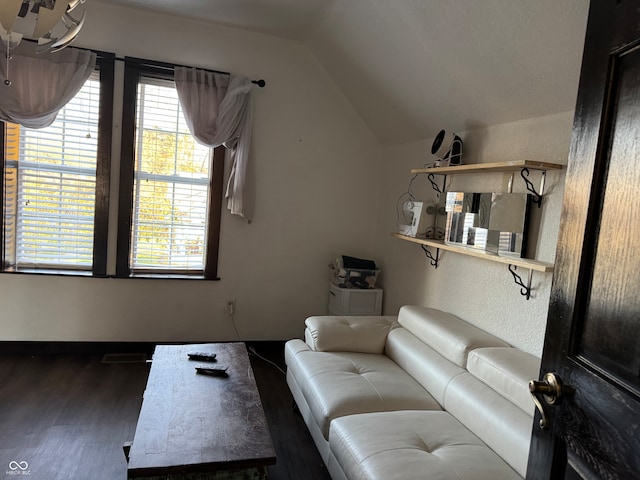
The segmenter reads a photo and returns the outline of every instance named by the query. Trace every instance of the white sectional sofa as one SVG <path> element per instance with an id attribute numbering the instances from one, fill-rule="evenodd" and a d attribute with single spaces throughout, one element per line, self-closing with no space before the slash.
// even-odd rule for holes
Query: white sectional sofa
<path id="1" fill-rule="evenodd" d="M 525 476 L 535 407 L 528 391 L 528 380 L 538 377 L 540 360 L 465 322 L 452 314 L 424 307 L 403 306 L 397 317 L 344 317 L 334 316 L 312 317 L 306 320 L 305 340 L 290 340 L 285 347 L 288 385 L 333 480 L 449 480 L 481 480 L 520 479 Z"/>

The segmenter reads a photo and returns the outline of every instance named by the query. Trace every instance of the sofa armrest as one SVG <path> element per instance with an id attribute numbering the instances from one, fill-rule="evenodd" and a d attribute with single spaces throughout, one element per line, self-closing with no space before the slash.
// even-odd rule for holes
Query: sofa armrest
<path id="1" fill-rule="evenodd" d="M 383 354 L 388 332 L 400 325 L 397 322 L 397 316 L 314 316 L 306 319 L 305 341 L 312 350 L 319 351 L 340 351 Z"/>

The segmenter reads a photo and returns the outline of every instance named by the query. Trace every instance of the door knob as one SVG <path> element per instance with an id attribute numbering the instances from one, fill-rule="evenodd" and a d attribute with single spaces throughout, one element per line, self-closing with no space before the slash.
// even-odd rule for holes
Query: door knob
<path id="1" fill-rule="evenodd" d="M 555 373 L 549 372 L 544 375 L 542 381 L 532 380 L 529 383 L 529 392 L 530 390 L 534 402 L 541 415 L 541 418 L 539 423 L 540 427 L 545 430 L 549 428 L 549 420 L 545 410 L 542 404 L 536 395 L 542 395 L 545 401 L 549 405 L 556 405 L 561 399 L 565 389 L 559 376 Z"/>
<path id="2" fill-rule="evenodd" d="M 563 386 L 560 377 L 555 373 L 546 373 L 544 376 L 542 381 L 531 380 L 529 383 L 529 390 L 533 395 L 542 394 L 549 405 L 554 405 L 559 401 L 563 393 Z"/>

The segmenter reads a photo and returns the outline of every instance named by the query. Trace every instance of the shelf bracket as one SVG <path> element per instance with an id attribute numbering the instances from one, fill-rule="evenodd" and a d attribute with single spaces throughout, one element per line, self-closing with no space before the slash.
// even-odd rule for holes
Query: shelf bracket
<path id="1" fill-rule="evenodd" d="M 541 180 L 539 190 L 539 192 L 536 190 L 532 182 L 528 178 L 530 173 L 528 168 L 524 167 L 521 171 L 521 175 L 526 185 L 526 189 L 534 195 L 533 203 L 537 204 L 538 208 L 541 208 L 542 204 L 542 198 L 544 193 L 544 189 L 546 176 L 546 170 L 541 170 Z"/>
<path id="2" fill-rule="evenodd" d="M 528 273 L 527 284 L 524 283 L 522 279 L 518 273 L 516 273 L 517 266 L 509 264 L 508 269 L 512 275 L 516 284 L 521 287 L 520 291 L 521 295 L 525 296 L 528 301 L 531 295 L 531 287 L 533 270 L 529 269 Z"/>
<path id="3" fill-rule="evenodd" d="M 439 264 L 440 258 L 440 249 L 436 247 L 436 253 L 435 258 L 433 255 L 426 245 L 420 245 L 424 252 L 427 258 L 429 259 L 430 265 L 437 269 Z"/>

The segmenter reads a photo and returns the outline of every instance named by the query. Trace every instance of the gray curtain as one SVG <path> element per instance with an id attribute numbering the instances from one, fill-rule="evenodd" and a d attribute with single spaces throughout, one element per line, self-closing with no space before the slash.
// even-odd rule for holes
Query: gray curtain
<path id="1" fill-rule="evenodd" d="M 81 88 L 94 70 L 96 61 L 96 54 L 90 51 L 71 48 L 67 48 L 55 53 L 36 54 L 34 45 L 24 42 L 10 52 L 12 58 L 8 63 L 7 71 L 6 46 L 1 47 L 0 63 L 0 120 L 18 124 L 31 128 L 43 128 L 52 124 L 59 110 L 71 100 Z M 4 85 L 7 78 L 12 85 Z"/>
<path id="2" fill-rule="evenodd" d="M 187 67 L 176 67 L 174 77 L 179 99 L 189 129 L 198 142 L 212 148 L 223 145 L 230 150 L 232 165 L 226 192 L 227 206 L 232 214 L 244 216 L 244 197 L 246 173 L 251 136 L 252 118 L 251 90 L 253 84 L 245 76 L 220 74 Z"/>

